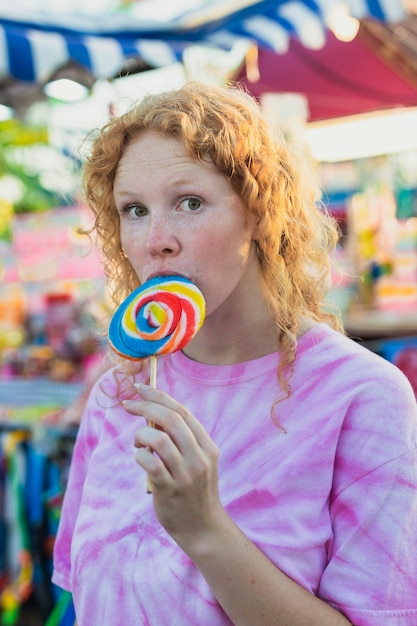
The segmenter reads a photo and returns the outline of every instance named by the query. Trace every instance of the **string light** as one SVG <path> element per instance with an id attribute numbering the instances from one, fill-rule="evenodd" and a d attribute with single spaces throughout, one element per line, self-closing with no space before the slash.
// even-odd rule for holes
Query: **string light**
<path id="1" fill-rule="evenodd" d="M 349 15 L 347 8 L 345 4 L 336 4 L 329 14 L 327 21 L 327 25 L 336 37 L 338 40 L 347 42 L 352 41 L 357 35 L 360 25 L 359 20 Z"/>

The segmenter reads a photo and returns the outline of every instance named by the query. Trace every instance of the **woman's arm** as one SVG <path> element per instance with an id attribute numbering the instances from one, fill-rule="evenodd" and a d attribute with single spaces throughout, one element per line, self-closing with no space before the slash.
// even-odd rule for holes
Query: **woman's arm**
<path id="1" fill-rule="evenodd" d="M 144 427 L 138 430 L 135 437 L 136 460 L 148 473 L 152 481 L 155 511 L 161 524 L 198 567 L 224 611 L 236 626 L 271 626 L 303 626 L 307 623 L 312 626 L 340 626 L 351 624 L 343 615 L 310 593 L 283 573 L 242 533 L 223 508 L 218 495 L 218 450 L 200 423 L 181 405 L 161 391 L 139 385 L 138 390 L 144 400 L 124 402 L 125 409 L 134 414 L 141 415 L 158 426 L 161 430 Z"/>
<path id="2" fill-rule="evenodd" d="M 235 626 L 271 625 L 300 626 L 343 626 L 351 623 L 344 616 L 324 602 L 311 594 L 280 571 L 240 530 L 229 517 L 225 514 L 210 534 L 207 530 L 199 540 L 184 541 L 181 546 L 199 568 L 220 604 Z"/>

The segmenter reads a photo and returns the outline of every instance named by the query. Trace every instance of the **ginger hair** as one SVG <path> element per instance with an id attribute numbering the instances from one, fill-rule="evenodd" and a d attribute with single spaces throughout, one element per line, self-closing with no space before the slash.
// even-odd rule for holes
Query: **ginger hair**
<path id="1" fill-rule="evenodd" d="M 239 86 L 218 87 L 197 82 L 189 82 L 177 90 L 148 95 L 124 114 L 111 120 L 94 137 L 90 154 L 85 165 L 83 182 L 87 202 L 95 217 L 94 227 L 104 260 L 104 268 L 110 295 L 117 306 L 141 283 L 121 247 L 119 219 L 113 196 L 113 187 L 119 161 L 127 145 L 146 131 L 157 132 L 181 141 L 191 156 L 197 159 L 210 159 L 242 199 L 248 215 L 255 215 L 260 235 L 257 244 L 258 257 L 262 272 L 263 290 L 277 327 L 277 346 L 282 356 L 278 376 L 288 396 L 289 390 L 288 380 L 296 351 L 296 338 L 300 320 L 304 316 L 326 323 L 343 332 L 340 318 L 323 305 L 329 287 L 330 253 L 340 236 L 336 223 L 317 201 L 316 177 L 306 174 L 306 155 L 301 162 L 282 134 L 273 131 L 262 115 L 258 103 Z"/>

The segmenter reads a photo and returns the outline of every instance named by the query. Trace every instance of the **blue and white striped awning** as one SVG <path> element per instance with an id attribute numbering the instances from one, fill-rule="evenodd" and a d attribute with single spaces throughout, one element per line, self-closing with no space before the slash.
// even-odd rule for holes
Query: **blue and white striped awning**
<path id="1" fill-rule="evenodd" d="M 43 83 L 60 67 L 72 61 L 81 64 L 96 78 L 114 77 L 129 58 L 139 58 L 152 67 L 161 67 L 181 60 L 184 49 L 193 44 L 204 44 L 228 50 L 239 40 L 247 39 L 280 53 L 286 52 L 291 37 L 296 37 L 308 48 L 320 48 L 324 45 L 329 14 L 338 4 L 346 5 L 349 14 L 360 19 L 373 18 L 389 22 L 399 21 L 404 15 L 401 0 L 242 0 L 239 10 L 230 10 L 236 3 L 220 2 L 207 5 L 204 9 L 190 11 L 173 20 L 149 22 L 135 20 L 125 14 L 105 15 L 99 19 L 65 15 L 56 16 L 31 14 L 17 15 L 12 6 L 6 10 L 0 6 L 0 78 L 9 76 L 24 81 Z"/>

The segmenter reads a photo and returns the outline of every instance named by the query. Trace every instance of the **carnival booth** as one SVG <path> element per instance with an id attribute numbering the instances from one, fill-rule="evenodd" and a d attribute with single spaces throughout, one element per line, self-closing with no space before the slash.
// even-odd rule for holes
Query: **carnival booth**
<path id="1" fill-rule="evenodd" d="M 51 555 L 73 444 L 87 391 L 107 364 L 107 333 L 109 309 L 101 260 L 88 233 L 92 219 L 80 193 L 80 176 L 83 160 L 83 140 L 91 129 L 101 125 L 149 91 L 161 91 L 194 78 L 221 83 L 236 79 L 258 97 L 271 123 L 283 125 L 285 132 L 316 160 L 323 204 L 338 217 L 343 236 L 335 255 L 333 286 L 327 305 L 339 307 L 349 333 L 401 367 L 417 390 L 417 147 L 412 133 L 398 129 L 392 134 L 398 143 L 371 148 L 363 130 L 360 141 L 349 150 L 353 129 L 342 124 L 362 121 L 368 130 L 381 114 L 394 108 L 412 127 L 417 101 L 413 47 L 417 38 L 416 16 L 400 1 L 289 0 L 172 2 L 161 0 L 98 2 L 88 9 L 85 2 L 33 3 L 0 1 L 0 579 L 1 624 L 73 624 L 71 597 L 50 585 Z M 397 121 L 384 117 L 384 132 L 374 130 L 373 137 L 386 137 Z M 346 35 L 346 24 L 357 31 Z M 410 142 L 399 145 L 401 136 Z M 340 32 L 341 15 L 345 34 Z"/>

